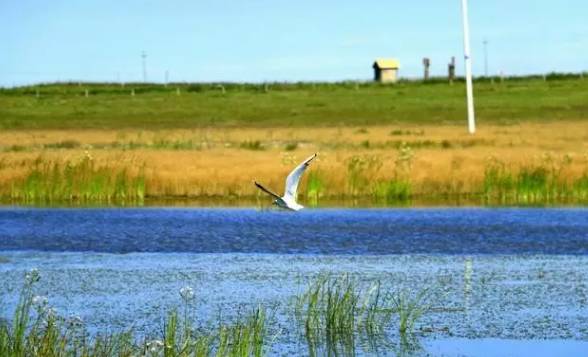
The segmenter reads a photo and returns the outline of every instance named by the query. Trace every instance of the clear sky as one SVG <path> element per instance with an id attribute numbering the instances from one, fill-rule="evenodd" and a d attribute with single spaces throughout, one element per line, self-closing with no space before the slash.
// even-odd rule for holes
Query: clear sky
<path id="1" fill-rule="evenodd" d="M 450 56 L 456 56 L 458 74 L 463 73 L 461 0 L 386 1 L 268 0 L 160 0 L 0 0 L 0 86 L 57 80 L 142 81 L 141 53 L 145 50 L 148 80 L 162 82 L 168 70 L 170 81 L 230 81 L 367 80 L 372 77 L 371 62 L 378 57 L 394 57 L 400 60 L 402 77 L 421 77 L 423 56 L 430 57 L 432 75 L 445 75 Z M 484 75 L 484 38 L 487 42 L 489 74 L 521 74 L 588 70 L 588 0 L 469 0 L 474 75 Z"/>

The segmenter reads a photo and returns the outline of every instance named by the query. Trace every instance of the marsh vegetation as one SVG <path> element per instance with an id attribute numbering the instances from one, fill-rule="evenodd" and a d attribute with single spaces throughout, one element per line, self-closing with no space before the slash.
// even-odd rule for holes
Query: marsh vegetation
<path id="1" fill-rule="evenodd" d="M 263 178 L 275 191 L 280 191 L 285 177 L 294 165 L 313 152 L 320 152 L 317 162 L 302 179 L 298 198 L 308 206 L 336 204 L 405 205 L 422 202 L 524 205 L 547 204 L 585 204 L 588 200 L 588 152 L 585 147 L 587 126 L 583 121 L 486 127 L 473 139 L 459 127 L 448 126 L 393 129 L 389 127 L 345 128 L 286 129 L 282 128 L 252 129 L 202 129 L 186 131 L 42 131 L 22 132 L 8 131 L 0 134 L 0 198 L 4 203 L 67 204 L 144 204 L 161 199 L 169 200 L 240 201 L 250 204 L 264 201 L 251 182 Z M 369 140 L 368 148 L 360 143 Z"/>
<path id="2" fill-rule="evenodd" d="M 205 326 L 197 326 L 192 322 L 195 300 L 194 290 L 190 287 L 183 287 L 179 292 L 183 306 L 168 312 L 159 336 L 138 336 L 130 329 L 124 331 L 89 334 L 83 321 L 79 316 L 65 316 L 58 313 L 45 296 L 37 295 L 36 283 L 41 279 L 40 271 L 33 269 L 26 274 L 12 319 L 0 320 L 0 355 L 8 357 L 43 356 L 156 356 L 201 357 L 212 356 L 257 357 L 264 356 L 279 331 L 268 318 L 266 308 L 258 306 L 235 321 L 228 322 L 221 320 Z M 427 311 L 429 304 L 424 291 L 411 298 L 405 290 L 399 293 L 382 290 L 378 281 L 365 289 L 347 275 L 338 277 L 321 275 L 309 284 L 306 292 L 295 298 L 293 313 L 302 327 L 302 334 L 307 344 L 307 350 L 310 355 L 355 355 L 357 340 L 367 339 L 372 347 L 385 340 L 390 329 L 395 326 L 402 339 L 413 338 L 413 329 L 419 317 Z"/>

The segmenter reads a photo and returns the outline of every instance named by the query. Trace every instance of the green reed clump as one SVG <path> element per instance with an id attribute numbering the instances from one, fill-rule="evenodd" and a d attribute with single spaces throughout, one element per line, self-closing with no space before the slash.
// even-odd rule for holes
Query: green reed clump
<path id="1" fill-rule="evenodd" d="M 317 205 L 320 197 L 323 195 L 326 186 L 325 181 L 321 172 L 317 170 L 312 171 L 308 174 L 307 189 L 307 193 L 306 195 L 308 200 L 311 205 Z"/>
<path id="2" fill-rule="evenodd" d="M 404 335 L 413 331 L 414 325 L 417 320 L 430 309 L 430 305 L 428 305 L 429 294 L 429 290 L 425 289 L 412 296 L 406 291 L 402 291 L 391 295 L 392 307 L 392 312 L 398 315 L 398 330 L 401 335 Z"/>
<path id="3" fill-rule="evenodd" d="M 582 176 L 575 180 L 571 186 L 571 188 L 575 197 L 580 201 L 584 202 L 588 201 L 588 172 L 587 172 L 582 175 Z"/>
<path id="4" fill-rule="evenodd" d="M 387 203 L 406 203 L 410 201 L 412 193 L 412 187 L 410 179 L 410 172 L 412 168 L 412 162 L 414 157 L 414 153 L 411 147 L 406 142 L 402 142 L 398 148 L 398 153 L 395 160 L 394 175 L 393 179 L 375 182 L 372 187 L 372 195 L 375 201 L 384 201 Z"/>
<path id="5" fill-rule="evenodd" d="M 18 302 L 11 322 L 0 322 L 0 355 L 8 357 L 81 356 L 85 357 L 98 356 L 128 356 L 137 355 L 141 348 L 134 342 L 130 331 L 97 336 L 92 340 L 88 339 L 82 320 L 78 317 L 64 318 L 56 314 L 55 310 L 49 306 L 46 298 L 35 294 L 34 286 L 40 279 L 40 273 L 34 268 L 25 275 L 25 281 L 21 290 Z"/>
<path id="6" fill-rule="evenodd" d="M 366 289 L 362 287 L 348 276 L 337 278 L 322 276 L 310 284 L 306 292 L 298 297 L 296 301 L 296 317 L 303 330 L 304 336 L 308 344 L 311 355 L 316 355 L 319 348 L 325 348 L 330 352 L 346 354 L 352 354 L 355 349 L 355 341 L 359 338 L 366 339 L 373 342 L 380 340 L 385 337 L 385 330 L 398 318 L 398 330 L 401 335 L 410 334 L 415 323 L 428 309 L 425 303 L 428 296 L 425 292 L 417 294 L 415 298 L 411 298 L 405 293 L 395 293 L 383 290 L 380 283 L 376 282 Z"/>
<path id="7" fill-rule="evenodd" d="M 516 171 L 497 160 L 493 160 L 486 166 L 482 189 L 485 201 L 489 203 L 512 204 L 538 204 L 558 202 L 585 202 L 588 197 L 588 175 L 586 174 L 573 180 L 564 174 L 565 170 L 571 159 L 564 157 L 561 162 L 554 162 L 549 156 L 540 164 L 523 166 Z"/>
<path id="8" fill-rule="evenodd" d="M 154 141 L 150 144 L 145 146 L 146 148 L 162 150 L 201 150 L 202 146 L 201 144 L 192 140 L 173 140 L 159 139 Z"/>
<path id="9" fill-rule="evenodd" d="M 393 180 L 381 181 L 376 183 L 373 192 L 373 196 L 376 201 L 383 201 L 387 203 L 405 203 L 410 201 L 412 191 L 410 181 L 406 180 L 391 179 Z"/>
<path id="10" fill-rule="evenodd" d="M 507 169 L 503 163 L 499 162 L 493 162 L 486 166 L 483 184 L 483 190 L 486 200 L 498 199 L 502 201 L 513 191 L 516 185 L 515 182 L 515 177 L 511 171 Z"/>
<path id="11" fill-rule="evenodd" d="M 239 147 L 243 149 L 256 151 L 265 150 L 265 148 L 261 142 L 262 141 L 257 140 L 253 140 L 255 141 L 245 141 L 240 143 Z"/>
<path id="12" fill-rule="evenodd" d="M 193 327 L 186 313 L 193 298 L 193 290 L 184 288 L 179 292 L 184 301 L 185 315 L 181 319 L 176 310 L 169 313 L 165 321 L 161 339 L 145 340 L 137 340 L 131 331 L 112 333 L 88 337 L 83 321 L 79 317 L 65 318 L 58 315 L 48 303 L 46 298 L 35 294 L 34 284 L 41 278 L 38 270 L 33 270 L 26 275 L 12 322 L 0 322 L 0 356 L 7 357 L 98 357 L 117 356 L 212 357 L 234 357 L 263 356 L 266 342 L 266 314 L 264 308 L 258 307 L 249 315 L 231 324 L 220 323 L 217 329 L 198 329 Z"/>
<path id="13" fill-rule="evenodd" d="M 360 196 L 369 191 L 373 183 L 373 178 L 379 172 L 383 165 L 383 161 L 381 157 L 373 155 L 366 155 L 362 156 L 352 156 L 346 160 L 347 170 L 347 174 L 348 194 L 352 197 Z"/>
<path id="14" fill-rule="evenodd" d="M 70 149 L 77 148 L 81 146 L 81 143 L 75 140 L 65 140 L 60 142 L 44 144 L 43 147 L 47 149 Z"/>
<path id="15" fill-rule="evenodd" d="M 552 176 L 550 172 L 544 167 L 540 166 L 538 167 L 522 167 L 518 174 L 516 182 L 516 193 L 517 201 L 534 203 L 535 202 L 549 201 L 554 195 L 557 195 L 557 177 Z"/>
<path id="16" fill-rule="evenodd" d="M 358 319 L 357 312 L 360 298 L 354 282 L 347 277 L 340 279 L 331 279 L 327 277 L 321 277 L 311 284 L 306 293 L 296 299 L 296 315 L 300 323 L 304 328 L 304 335 L 308 343 L 311 355 L 315 355 L 318 347 L 325 344 L 329 350 L 333 349 L 337 350 L 341 348 L 349 352 L 354 350 L 355 336 Z"/>
<path id="17" fill-rule="evenodd" d="M 218 347 L 216 351 L 216 356 L 228 356 L 241 357 L 252 356 L 259 357 L 264 355 L 264 342 L 266 337 L 265 314 L 265 310 L 257 307 L 248 318 L 231 326 L 221 326 L 218 333 Z"/>
<path id="18" fill-rule="evenodd" d="M 97 166 L 90 156 L 86 155 L 81 161 L 67 161 L 63 163 L 53 162 L 45 162 L 40 159 L 36 161 L 28 174 L 23 179 L 12 182 L 10 195 L 12 200 L 22 202 L 44 202 L 48 203 L 61 202 L 123 202 L 142 203 L 145 197 L 145 180 L 144 169 L 140 169 L 138 174 L 133 175 L 129 174 L 126 168 L 118 169 L 106 166 Z"/>
<path id="19" fill-rule="evenodd" d="M 285 144 L 284 150 L 289 151 L 293 151 L 297 149 L 298 147 L 298 142 L 290 142 Z"/>
<path id="20" fill-rule="evenodd" d="M 27 148 L 27 147 L 22 145 L 14 144 L 3 148 L 4 153 L 5 152 L 22 152 L 28 149 Z"/>
<path id="21" fill-rule="evenodd" d="M 305 293 L 297 297 L 295 310 L 297 319 L 302 329 L 312 354 L 321 346 L 325 346 L 329 350 L 354 351 L 356 338 L 365 338 L 372 341 L 383 337 L 387 328 L 396 323 L 400 337 L 412 334 L 415 324 L 430 308 L 430 289 L 425 289 L 412 294 L 405 290 L 397 292 L 382 290 L 380 282 L 376 282 L 366 289 L 348 276 L 333 278 L 329 276 L 322 276 L 312 282 Z"/>

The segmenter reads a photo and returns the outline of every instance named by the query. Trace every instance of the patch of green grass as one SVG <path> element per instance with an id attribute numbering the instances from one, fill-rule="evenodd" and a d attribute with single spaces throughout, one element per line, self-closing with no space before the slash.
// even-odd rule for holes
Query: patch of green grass
<path id="1" fill-rule="evenodd" d="M 71 149 L 80 147 L 81 145 L 78 141 L 74 140 L 64 140 L 64 141 L 53 143 L 44 144 L 43 147 L 47 149 Z"/>
<path id="2" fill-rule="evenodd" d="M 25 177 L 12 183 L 8 194 L 11 200 L 16 202 L 35 203 L 79 202 L 84 203 L 93 202 L 97 203 L 118 202 L 122 203 L 126 202 L 138 204 L 142 203 L 145 197 L 145 178 L 141 169 L 139 175 L 129 175 L 126 169 L 114 169 L 110 167 L 97 167 L 89 155 L 78 161 L 67 161 L 62 163 L 54 162 L 45 162 L 39 158 Z"/>
<path id="3" fill-rule="evenodd" d="M 306 195 L 309 202 L 314 206 L 318 205 L 319 200 L 323 194 L 325 190 L 326 184 L 325 186 L 325 181 L 323 177 L 321 172 L 317 170 L 313 170 L 308 174 L 307 189 L 307 193 Z"/>
<path id="4" fill-rule="evenodd" d="M 154 140 L 152 144 L 144 146 L 146 148 L 153 149 L 157 149 L 162 150 L 160 149 L 171 150 L 200 150 L 202 147 L 200 143 L 196 143 L 191 140 L 175 140 L 157 139 L 159 140 Z"/>
<path id="5" fill-rule="evenodd" d="M 400 203 L 409 203 L 412 195 L 411 188 L 411 184 L 409 180 L 393 179 L 394 180 L 383 181 L 377 182 L 374 187 L 373 192 L 374 199 L 377 201 L 383 201 L 389 204 Z"/>
<path id="6" fill-rule="evenodd" d="M 365 195 L 369 190 L 372 185 L 373 179 L 382 167 L 383 163 L 381 157 L 373 155 L 365 155 L 363 156 L 352 156 L 346 160 L 347 168 L 348 196 L 358 196 Z"/>
<path id="7" fill-rule="evenodd" d="M 588 196 L 588 173 L 574 180 L 567 179 L 561 171 L 566 164 L 564 159 L 561 163 L 545 162 L 538 165 L 529 165 L 521 167 L 516 171 L 497 160 L 491 161 L 486 167 L 482 190 L 486 204 L 517 204 L 530 205 L 562 202 L 583 203 L 587 202 Z"/>
<path id="8" fill-rule="evenodd" d="M 262 141 L 256 140 L 252 141 L 245 141 L 240 143 L 239 147 L 243 149 L 258 151 L 261 150 L 265 150 L 265 148 L 261 142 Z"/>
<path id="9" fill-rule="evenodd" d="M 6 152 L 21 152 L 27 150 L 27 147 L 22 145 L 14 144 L 7 147 L 5 147 L 3 151 Z"/>
<path id="10" fill-rule="evenodd" d="M 298 142 L 289 142 L 288 144 L 287 142 L 284 148 L 285 151 L 293 151 L 297 149 L 298 147 Z"/>
<path id="11" fill-rule="evenodd" d="M 392 136 L 396 136 L 407 135 L 405 136 L 411 135 L 416 136 L 420 136 L 424 135 L 424 130 L 414 130 L 416 131 L 408 130 L 394 129 L 388 134 Z"/>

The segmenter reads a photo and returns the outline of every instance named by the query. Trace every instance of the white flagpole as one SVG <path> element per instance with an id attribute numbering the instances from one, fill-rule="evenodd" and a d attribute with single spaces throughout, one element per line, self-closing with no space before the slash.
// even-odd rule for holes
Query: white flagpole
<path id="1" fill-rule="evenodd" d="M 476 129 L 475 126 L 474 105 L 473 94 L 472 73 L 471 64 L 469 30 L 467 0 L 462 0 L 462 13 L 463 21 L 464 43 L 464 58 L 466 81 L 467 104 L 468 120 L 468 128 L 470 134 L 474 134 Z"/>

